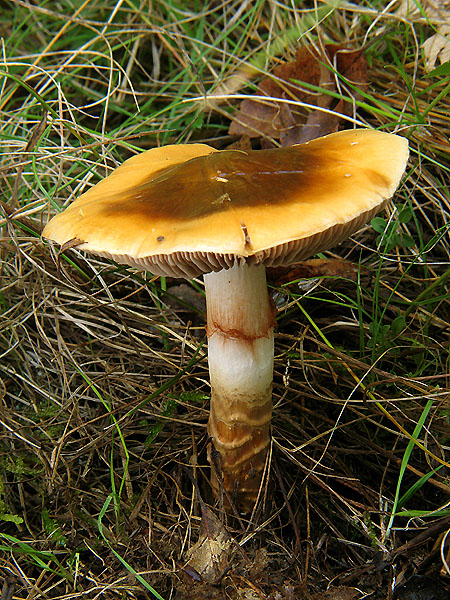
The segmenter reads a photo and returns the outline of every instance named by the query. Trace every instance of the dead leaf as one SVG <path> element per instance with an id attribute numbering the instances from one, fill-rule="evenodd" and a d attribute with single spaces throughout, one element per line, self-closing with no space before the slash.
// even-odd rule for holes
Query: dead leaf
<path id="1" fill-rule="evenodd" d="M 430 72 L 435 66 L 437 59 L 442 64 L 450 60 L 450 0 L 423 0 L 420 4 L 411 0 L 402 0 L 401 4 L 397 11 L 398 16 L 410 19 L 414 18 L 420 21 L 424 21 L 436 27 L 436 33 L 427 39 L 422 45 L 425 61 L 425 71 Z"/>
<path id="2" fill-rule="evenodd" d="M 410 19 L 413 17 L 417 17 L 428 21 L 433 25 L 439 25 L 443 24 L 448 20 L 450 12 L 450 0 L 423 0 L 419 3 L 415 0 L 402 0 L 401 4 L 397 11 L 397 15 Z M 423 12 L 425 13 L 426 17 L 423 17 Z"/>
<path id="3" fill-rule="evenodd" d="M 337 130 L 341 118 L 339 114 L 350 115 L 352 111 L 352 105 L 327 94 L 325 90 L 337 91 L 334 69 L 343 77 L 359 87 L 367 86 L 367 71 L 365 59 L 361 51 L 350 50 L 336 45 L 328 45 L 324 47 L 325 55 L 321 56 L 311 48 L 303 47 L 297 52 L 296 60 L 281 64 L 275 68 L 272 75 L 264 78 L 259 86 L 257 95 L 268 98 L 247 99 L 242 102 L 239 110 L 234 117 L 229 129 L 230 135 L 247 135 L 251 137 L 263 136 L 281 141 L 284 146 L 300 143 Z M 276 102 L 276 99 L 300 101 L 326 110 L 308 112 L 305 108 L 288 102 Z M 306 86 L 302 86 L 302 82 L 321 88 L 325 93 L 313 92 Z"/>
<path id="4" fill-rule="evenodd" d="M 334 107 L 334 113 L 312 111 L 309 115 L 305 124 L 296 126 L 294 130 L 291 129 L 282 139 L 282 145 L 285 146 L 304 143 L 312 139 L 337 131 L 340 120 L 339 113 L 343 113 L 343 102 L 341 99 L 338 104 Z"/>
<path id="5" fill-rule="evenodd" d="M 191 307 L 202 314 L 206 312 L 206 305 L 204 296 L 190 285 L 184 283 L 176 285 L 172 285 L 166 289 L 173 298 L 166 298 L 166 303 L 178 310 L 181 309 L 189 310 Z"/>
<path id="6" fill-rule="evenodd" d="M 250 150 L 252 150 L 252 146 L 249 135 L 243 135 L 235 140 L 234 142 L 228 145 L 227 145 L 226 149 L 229 150 L 237 150 L 246 152 Z"/>
<path id="7" fill-rule="evenodd" d="M 310 259 L 288 267 L 267 268 L 267 275 L 268 281 L 277 286 L 293 281 L 304 279 L 328 277 L 339 277 L 349 279 L 356 281 L 358 276 L 358 267 L 352 262 L 342 259 Z"/>
<path id="8" fill-rule="evenodd" d="M 186 553 L 186 559 L 187 567 L 191 569 L 200 576 L 203 581 L 210 583 L 214 583 L 218 582 L 228 568 L 233 551 L 233 540 L 226 530 L 222 523 L 205 504 L 202 508 L 202 520 L 200 531 L 199 539 Z"/>
<path id="9" fill-rule="evenodd" d="M 433 70 L 438 59 L 441 64 L 450 61 L 450 25 L 443 25 L 438 29 L 437 33 L 432 36 L 425 41 L 422 46 L 425 59 L 425 69 L 428 73 Z"/>

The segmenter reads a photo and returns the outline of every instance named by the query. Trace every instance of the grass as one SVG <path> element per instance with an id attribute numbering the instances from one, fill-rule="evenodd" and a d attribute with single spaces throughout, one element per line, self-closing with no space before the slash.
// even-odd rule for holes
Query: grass
<path id="1" fill-rule="evenodd" d="M 374 1 L 336 8 L 331 4 L 300 4 L 231 1 L 220 3 L 127 0 L 111 5 L 94 0 L 64 5 L 46 1 L 33 5 L 14 0 L 0 2 L 0 171 L 2 195 L 0 222 L 0 578 L 14 586 L 16 598 L 186 598 L 322 598 L 325 588 L 333 599 L 350 587 L 357 597 L 388 598 L 395 580 L 399 598 L 403 583 L 431 576 L 436 595 L 444 588 L 448 567 L 450 406 L 449 401 L 449 157 L 450 111 L 448 71 L 425 72 L 422 44 L 437 28 L 423 4 L 401 17 L 394 6 Z M 277 317 L 273 437 L 267 492 L 252 517 L 226 517 L 217 506 L 214 510 L 235 540 L 234 553 L 216 586 L 200 583 L 186 565 L 186 551 L 198 540 L 204 501 L 211 504 L 206 455 L 209 389 L 206 359 L 202 281 L 162 280 L 71 249 L 59 255 L 39 235 L 47 219 L 133 154 L 159 144 L 202 141 L 221 148 L 233 141 L 226 132 L 241 99 L 252 95 L 263 74 L 296 54 L 299 43 L 337 42 L 366 47 L 369 87 L 360 91 L 352 118 L 356 123 L 408 136 L 412 156 L 402 184 L 385 213 L 324 258 L 342 258 L 353 265 L 352 276 L 329 275 L 305 281 L 271 274 Z M 344 80 L 341 94 L 351 98 L 356 90 Z"/>

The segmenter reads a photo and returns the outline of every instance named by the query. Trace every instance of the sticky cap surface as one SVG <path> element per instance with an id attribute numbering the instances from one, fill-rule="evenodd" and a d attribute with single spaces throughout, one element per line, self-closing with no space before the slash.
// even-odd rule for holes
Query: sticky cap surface
<path id="1" fill-rule="evenodd" d="M 150 150 L 130 159 L 49 222 L 42 235 L 62 244 L 74 239 L 79 240 L 81 249 L 145 268 L 157 274 L 192 276 L 230 266 L 236 261 L 261 262 L 272 266 L 294 262 L 326 249 L 352 234 L 377 213 L 394 192 L 405 168 L 408 156 L 408 146 L 406 138 L 371 130 L 347 130 L 292 147 L 259 151 L 217 151 L 203 144 L 168 146 Z"/>

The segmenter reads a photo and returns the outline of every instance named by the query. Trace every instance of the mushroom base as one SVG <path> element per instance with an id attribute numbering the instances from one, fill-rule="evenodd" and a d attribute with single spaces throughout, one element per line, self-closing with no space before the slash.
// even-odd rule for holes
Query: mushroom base
<path id="1" fill-rule="evenodd" d="M 240 507 L 247 509 L 251 507 L 258 493 L 270 438 L 270 425 L 272 410 L 272 391 L 274 340 L 273 336 L 274 316 L 267 289 L 264 265 L 236 265 L 232 268 L 204 275 L 208 318 L 207 324 L 209 365 L 211 384 L 211 406 L 208 430 L 213 442 L 208 458 L 213 467 L 212 485 L 216 492 L 220 491 L 220 480 L 222 480 L 224 489 L 233 496 Z"/>

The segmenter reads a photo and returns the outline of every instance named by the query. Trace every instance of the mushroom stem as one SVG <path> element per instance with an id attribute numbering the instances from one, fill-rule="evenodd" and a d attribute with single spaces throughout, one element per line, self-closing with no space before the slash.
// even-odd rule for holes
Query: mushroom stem
<path id="1" fill-rule="evenodd" d="M 208 428 L 215 451 L 211 451 L 209 459 L 220 473 L 225 490 L 231 493 L 237 492 L 237 501 L 240 506 L 248 508 L 257 496 L 266 457 L 270 431 L 274 349 L 274 311 L 268 294 L 264 265 L 235 264 L 232 268 L 204 275 L 207 309 L 208 352 L 211 387 L 211 404 Z M 212 484 L 217 493 L 219 486 L 213 467 Z"/>

